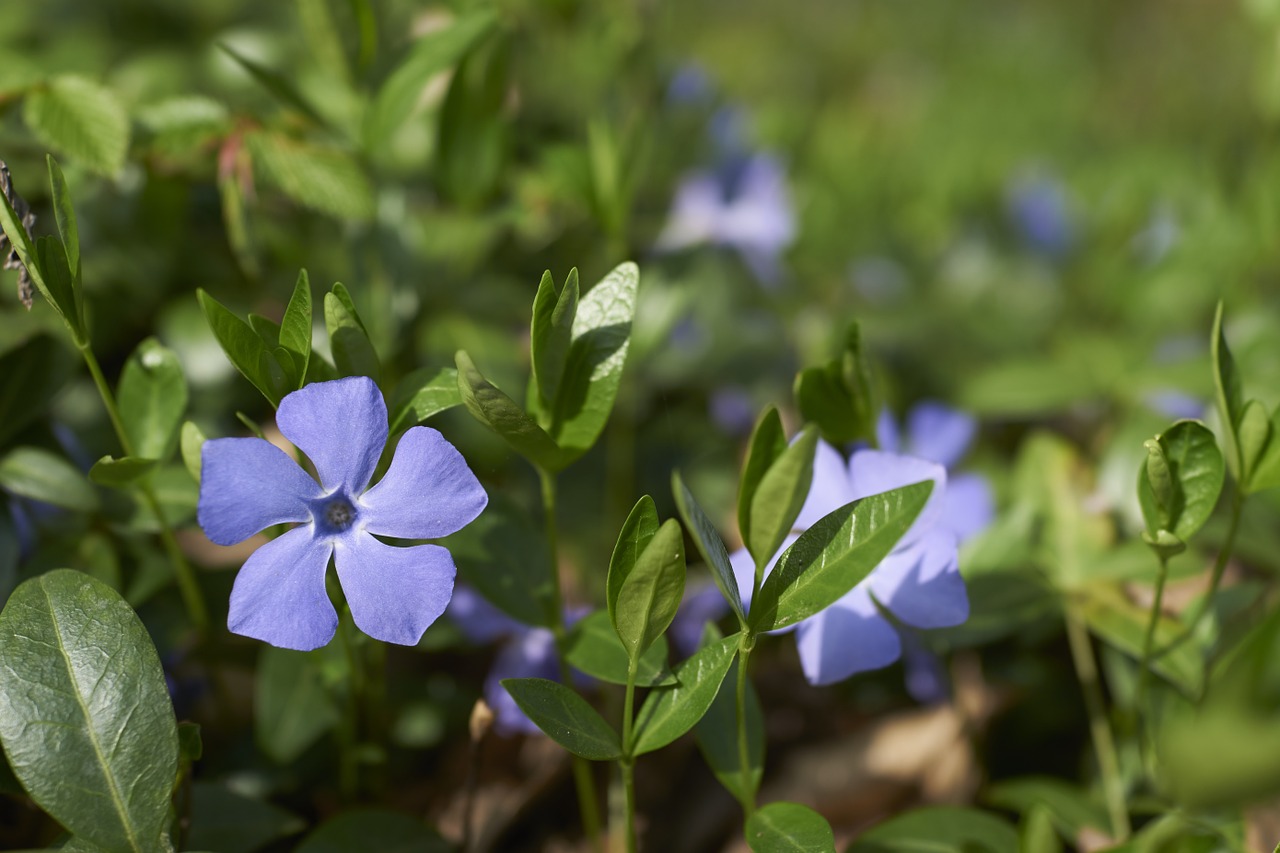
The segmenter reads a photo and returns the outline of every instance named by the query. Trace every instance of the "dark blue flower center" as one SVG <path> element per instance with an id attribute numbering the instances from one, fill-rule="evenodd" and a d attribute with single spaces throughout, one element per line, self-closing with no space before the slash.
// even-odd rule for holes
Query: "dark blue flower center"
<path id="1" fill-rule="evenodd" d="M 357 519 L 358 513 L 356 507 L 345 495 L 335 494 L 320 499 L 313 504 L 312 513 L 320 532 L 331 534 L 340 533 L 350 529 Z"/>

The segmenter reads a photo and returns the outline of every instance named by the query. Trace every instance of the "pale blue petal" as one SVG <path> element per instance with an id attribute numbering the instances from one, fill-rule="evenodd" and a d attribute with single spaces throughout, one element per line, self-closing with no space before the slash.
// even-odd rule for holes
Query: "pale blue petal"
<path id="1" fill-rule="evenodd" d="M 938 656 L 926 649 L 907 635 L 903 634 L 901 638 L 904 647 L 903 660 L 905 685 L 908 693 L 918 702 L 926 705 L 939 704 L 949 699 L 949 684 L 947 675 Z"/>
<path id="2" fill-rule="evenodd" d="M 311 525 L 293 529 L 259 548 L 252 554 L 236 576 L 230 599 L 228 627 L 231 632 L 261 640 L 278 647 L 306 651 L 326 645 L 333 636 L 339 620 L 325 589 L 325 576 L 332 548 L 331 540 L 314 538 Z"/>
<path id="3" fill-rule="evenodd" d="M 890 452 L 901 452 L 901 437 L 897 422 L 895 418 L 888 408 L 882 408 L 877 419 L 876 434 L 878 449 Z"/>
<path id="4" fill-rule="evenodd" d="M 335 540 L 335 561 L 339 578 L 355 623 L 363 632 L 376 639 L 403 645 L 416 645 L 425 631 L 445 610 L 452 594 L 456 570 L 449 550 L 437 545 L 398 547 L 387 545 L 365 532 L 356 532 Z"/>
<path id="5" fill-rule="evenodd" d="M 942 465 L 919 458 L 874 450 L 861 450 L 854 453 L 849 462 L 851 489 L 850 501 L 933 478 L 935 484 L 929 499 L 914 523 L 896 547 L 907 548 L 934 526 L 940 514 L 947 482 L 946 470 Z"/>
<path id="6" fill-rule="evenodd" d="M 540 678 L 559 681 L 559 672 L 553 635 L 548 629 L 534 628 L 520 634 L 500 650 L 485 681 L 485 699 L 495 716 L 495 732 L 503 736 L 540 733 L 539 729 L 520 709 L 500 682 L 507 678 Z"/>
<path id="7" fill-rule="evenodd" d="M 233 545 L 274 524 L 310 520 L 309 502 L 322 495 L 319 485 L 283 451 L 260 438 L 224 438 L 205 441 L 201 452 L 202 464 L 200 492 L 197 514 L 198 521 L 209 539 L 219 545 Z"/>
<path id="8" fill-rule="evenodd" d="M 938 463 L 950 469 L 962 459 L 977 432 L 977 421 L 973 416 L 934 401 L 927 401 L 919 404 L 910 411 L 907 421 L 908 451 L 912 455 Z"/>
<path id="9" fill-rule="evenodd" d="M 795 530 L 803 531 L 831 512 L 855 498 L 845 460 L 838 451 L 825 441 L 820 440 L 817 445 L 814 463 L 812 483 L 808 495 L 794 526 Z"/>
<path id="10" fill-rule="evenodd" d="M 898 659 L 901 649 L 898 634 L 886 619 L 878 613 L 865 588 L 865 584 L 860 584 L 830 607 L 800 623 L 796 630 L 798 651 L 805 676 L 811 684 L 824 685 L 841 681 L 855 673 L 884 667 Z"/>
<path id="11" fill-rule="evenodd" d="M 995 518 L 995 503 L 990 484 L 982 475 L 971 473 L 949 475 L 938 525 L 952 532 L 962 542 L 988 527 Z"/>
<path id="12" fill-rule="evenodd" d="M 969 606 L 965 585 L 959 572 L 955 536 L 942 528 L 936 528 L 911 548 L 895 550 L 879 564 L 864 584 L 887 609 L 903 622 L 921 628 L 937 628 L 954 626 L 962 623 L 968 618 Z"/>
<path id="13" fill-rule="evenodd" d="M 476 518 L 487 504 L 488 497 L 459 451 L 436 430 L 418 425 L 407 431 L 399 442 L 390 466 L 380 482 L 358 499 L 362 509 L 361 516 L 367 530 L 378 535 L 410 539 L 423 539 L 443 537 L 458 530 Z"/>
<path id="14" fill-rule="evenodd" d="M 729 613 L 730 607 L 715 584 L 709 580 L 696 585 L 687 585 L 683 599 L 668 631 L 668 636 L 678 656 L 682 658 L 690 656 L 697 650 L 707 623 L 716 622 Z"/>
<path id="15" fill-rule="evenodd" d="M 310 384 L 285 396 L 278 407 L 277 424 L 281 432 L 312 461 L 326 492 L 341 490 L 352 496 L 359 495 L 367 486 L 386 443 L 388 432 L 387 410 L 379 388 L 369 377 L 355 376 L 332 381 Z"/>
<path id="16" fill-rule="evenodd" d="M 744 611 L 749 612 L 751 602 L 755 570 L 754 560 L 747 549 L 743 547 L 730 554 L 730 562 L 737 584 Z"/>
<path id="17" fill-rule="evenodd" d="M 467 638 L 473 643 L 486 643 L 498 638 L 524 632 L 527 627 L 490 603 L 473 588 L 459 585 L 455 588 L 446 612 L 448 616 Z"/>

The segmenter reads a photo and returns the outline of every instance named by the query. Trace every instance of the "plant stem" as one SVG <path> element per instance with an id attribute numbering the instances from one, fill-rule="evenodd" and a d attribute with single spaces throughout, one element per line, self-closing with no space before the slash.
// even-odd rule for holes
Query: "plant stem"
<path id="1" fill-rule="evenodd" d="M 1103 786 L 1115 841 L 1125 841 L 1131 833 L 1116 748 L 1108 721 L 1097 668 L 1088 632 L 1068 604 L 1064 614 L 1074 667 L 1083 692 L 1090 723 L 1090 732 L 1103 781 Z"/>
<path id="2" fill-rule="evenodd" d="M 1163 597 L 1168 571 L 1167 557 L 1160 555 L 1159 566 L 1152 609 L 1144 640 L 1138 683 L 1136 688 L 1134 705 L 1136 713 L 1141 714 L 1142 707 L 1147 683 L 1149 679 L 1152 662 L 1151 656 L 1156 632 L 1161 612 Z"/>
<path id="3" fill-rule="evenodd" d="M 635 853 L 637 844 L 635 825 L 635 807 L 633 737 L 634 698 L 639 655 L 634 653 L 629 660 L 622 721 L 622 734 L 623 756 L 619 763 L 624 795 L 624 809 L 623 822 L 626 853 Z"/>
<path id="4" fill-rule="evenodd" d="M 556 492 L 555 475 L 536 465 L 539 475 L 549 553 L 552 590 L 552 628 L 557 648 L 557 659 L 561 681 L 568 687 L 572 684 L 571 673 L 564 654 L 567 631 L 564 623 L 563 602 L 559 573 L 559 561 L 556 516 Z M 572 764 L 576 790 L 584 832 L 593 850 L 602 852 L 601 829 L 598 804 L 589 765 L 585 759 L 573 755 Z"/>
<path id="5" fill-rule="evenodd" d="M 138 483 L 144 500 L 160 526 L 160 538 L 167 554 L 174 567 L 176 580 L 189 617 L 200 633 L 206 632 L 209 626 L 208 611 L 193 570 L 182 553 L 171 525 L 165 515 L 148 475 Z M 124 426 L 112 391 L 91 348 L 87 343 L 77 345 L 93 379 L 125 456 L 135 456 L 131 441 Z"/>
<path id="6" fill-rule="evenodd" d="M 736 686 L 736 723 L 739 761 L 741 774 L 742 794 L 740 801 L 744 811 L 744 818 L 749 820 L 755 811 L 754 792 L 754 783 L 750 759 L 750 747 L 747 726 L 746 704 L 747 698 L 747 676 L 749 657 L 753 646 L 744 632 L 742 643 L 739 647 Z"/>

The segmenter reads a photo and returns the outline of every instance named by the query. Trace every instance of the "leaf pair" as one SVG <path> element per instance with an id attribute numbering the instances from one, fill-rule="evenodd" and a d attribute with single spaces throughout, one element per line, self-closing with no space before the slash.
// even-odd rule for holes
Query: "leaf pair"
<path id="1" fill-rule="evenodd" d="M 1170 556 L 1183 550 L 1186 542 L 1209 518 L 1220 494 L 1225 474 L 1223 458 L 1211 431 L 1197 421 L 1183 420 L 1145 444 L 1148 455 L 1139 474 L 1138 495 L 1146 526 L 1143 539 L 1160 553 Z"/>
<path id="2" fill-rule="evenodd" d="M 609 618 L 630 659 L 635 662 L 665 631 L 675 616 L 683 596 L 686 574 L 683 535 L 679 522 L 670 518 L 660 526 L 654 501 L 646 494 L 635 506 L 624 524 L 609 565 L 606 598 Z"/>
<path id="3" fill-rule="evenodd" d="M 549 274 L 544 275 L 535 298 L 531 334 L 533 373 L 528 411 L 487 380 L 464 350 L 457 353 L 458 383 L 464 405 L 478 419 L 503 437 L 514 449 L 544 471 L 556 473 L 583 455 L 596 442 L 613 408 L 627 354 L 636 299 L 639 272 L 635 264 L 626 262 L 616 268 L 579 300 L 576 271 L 571 273 L 564 287 L 557 291 Z"/>
<path id="4" fill-rule="evenodd" d="M 860 329 L 854 322 L 847 331 L 843 349 L 839 356 L 825 365 L 805 369 L 797 375 L 794 387 L 796 404 L 805 420 L 817 425 L 826 439 L 833 444 L 840 445 L 862 438 L 874 438 L 874 412 L 867 361 L 862 351 Z"/>

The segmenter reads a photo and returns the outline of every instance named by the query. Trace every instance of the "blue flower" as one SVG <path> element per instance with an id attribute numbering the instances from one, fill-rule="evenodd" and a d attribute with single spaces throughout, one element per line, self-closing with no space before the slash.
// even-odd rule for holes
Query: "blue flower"
<path id="1" fill-rule="evenodd" d="M 1010 188 L 1007 200 L 1008 215 L 1027 246 L 1036 252 L 1054 259 L 1061 259 L 1069 254 L 1077 243 L 1076 227 L 1070 211 L 1066 191 L 1057 180 L 1041 174 L 1032 174 L 1018 178 Z"/>
<path id="2" fill-rule="evenodd" d="M 446 548 L 428 544 L 405 547 L 389 546 L 374 536 L 408 539 L 438 538 L 455 532 L 479 516 L 488 497 L 459 452 L 434 429 L 414 426 L 402 436 L 387 472 L 377 485 L 367 488 L 388 438 L 387 409 L 377 385 L 367 377 L 352 377 L 307 386 L 286 396 L 279 405 L 276 422 L 282 434 L 311 460 L 319 476 L 319 484 L 281 450 L 258 437 L 207 440 L 203 448 L 198 520 L 210 540 L 221 545 L 233 545 L 274 524 L 299 524 L 254 552 L 237 575 L 229 602 L 228 629 L 286 649 L 310 650 L 327 644 L 334 634 L 339 619 L 326 591 L 326 576 L 331 555 L 355 624 L 370 637 L 412 646 L 449 604 L 456 568 Z"/>
<path id="3" fill-rule="evenodd" d="M 885 667 L 902 655 L 902 642 L 893 624 L 878 610 L 877 602 L 904 624 L 920 628 L 938 628 L 959 625 L 968 617 L 969 606 L 964 583 L 958 569 L 956 534 L 940 523 L 947 493 L 947 472 L 941 464 L 909 456 L 869 449 L 856 451 L 847 462 L 829 443 L 818 442 L 812 484 L 793 531 L 767 565 L 765 575 L 802 532 L 830 512 L 854 500 L 927 479 L 935 481 L 934 490 L 918 518 L 896 546 L 867 577 L 833 605 L 796 625 L 797 645 L 803 670 L 810 683 L 821 685 L 838 682 L 858 672 Z M 744 602 L 748 606 L 755 564 L 745 548 L 730 556 Z"/>
<path id="4" fill-rule="evenodd" d="M 916 405 L 907 416 L 907 434 L 904 440 L 892 415 L 888 410 L 882 410 L 877 423 L 877 440 L 882 450 L 901 453 L 938 463 L 948 469 L 947 487 L 939 520 L 940 525 L 952 531 L 961 542 L 984 530 L 995 517 L 994 500 L 989 483 L 981 475 L 972 473 L 954 473 L 953 469 L 965 455 L 977 431 L 977 421 L 973 416 L 934 401 L 925 401 Z"/>

